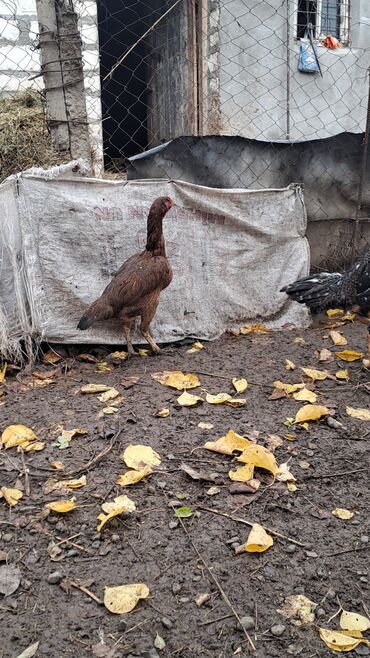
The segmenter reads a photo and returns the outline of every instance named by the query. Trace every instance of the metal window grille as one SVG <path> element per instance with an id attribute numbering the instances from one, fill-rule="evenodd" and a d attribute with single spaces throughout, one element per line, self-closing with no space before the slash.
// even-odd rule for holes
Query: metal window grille
<path id="1" fill-rule="evenodd" d="M 313 26 L 316 38 L 322 38 L 330 34 L 340 40 L 343 45 L 347 45 L 349 41 L 350 13 L 350 0 L 298 0 L 297 13 L 297 39 L 303 38 L 309 23 Z"/>

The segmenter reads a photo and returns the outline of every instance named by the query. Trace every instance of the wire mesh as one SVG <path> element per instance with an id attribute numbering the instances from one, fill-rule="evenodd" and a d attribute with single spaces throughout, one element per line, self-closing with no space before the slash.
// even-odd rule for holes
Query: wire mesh
<path id="1" fill-rule="evenodd" d="M 90 141 L 97 170 L 139 177 L 178 177 L 203 184 L 238 187 L 280 187 L 295 181 L 305 184 L 309 219 L 355 219 L 359 211 L 363 218 L 370 217 L 370 188 L 368 171 L 369 157 L 363 157 L 369 86 L 367 72 L 370 65 L 370 8 L 354 0 L 107 0 L 74 0 L 73 7 L 78 14 L 84 79 L 85 101 Z M 11 97 L 30 87 L 43 88 L 38 19 L 35 0 L 0 0 L 0 92 Z M 310 27 L 322 74 L 298 71 L 302 48 L 313 50 L 307 35 Z M 128 158 L 170 141 L 176 140 L 158 154 L 128 163 Z M 50 125 L 50 108 L 46 105 L 46 125 Z M 362 180 L 361 209 L 356 209 Z M 45 0 L 60 5 L 68 0 Z"/>

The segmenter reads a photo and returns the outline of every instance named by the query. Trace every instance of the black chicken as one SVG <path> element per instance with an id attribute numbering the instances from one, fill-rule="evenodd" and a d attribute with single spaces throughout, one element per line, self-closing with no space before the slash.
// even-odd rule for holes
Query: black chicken
<path id="1" fill-rule="evenodd" d="M 314 312 L 318 313 L 330 308 L 338 308 L 348 309 L 355 305 L 360 306 L 360 315 L 366 315 L 370 310 L 370 249 L 364 255 L 351 266 L 349 270 L 342 274 L 337 272 L 331 273 L 326 272 L 303 278 L 282 288 L 280 292 L 285 292 L 291 299 L 307 306 Z M 368 348 L 370 354 L 370 324 L 368 330 Z"/>

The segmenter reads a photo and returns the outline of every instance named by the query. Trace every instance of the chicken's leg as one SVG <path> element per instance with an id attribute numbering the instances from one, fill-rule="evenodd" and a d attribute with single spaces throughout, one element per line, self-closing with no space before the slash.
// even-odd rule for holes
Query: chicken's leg
<path id="1" fill-rule="evenodd" d="M 136 354 L 133 347 L 130 334 L 132 321 L 126 321 L 123 326 L 125 336 L 127 345 L 128 357 L 129 359 L 132 355 L 133 357 Z"/>
<path id="2" fill-rule="evenodd" d="M 155 354 L 159 354 L 161 351 L 159 347 L 155 342 L 152 337 L 149 331 L 149 327 L 141 326 L 140 329 L 142 335 L 148 343 L 152 350 Z"/>

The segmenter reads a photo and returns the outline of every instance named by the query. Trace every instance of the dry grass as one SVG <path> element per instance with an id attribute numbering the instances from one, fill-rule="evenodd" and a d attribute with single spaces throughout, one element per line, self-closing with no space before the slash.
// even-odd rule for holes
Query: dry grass
<path id="1" fill-rule="evenodd" d="M 0 182 L 10 175 L 34 166 L 47 167 L 66 161 L 53 150 L 50 137 L 45 124 L 43 101 L 40 92 L 33 90 L 17 93 L 13 97 L 0 100 Z"/>

